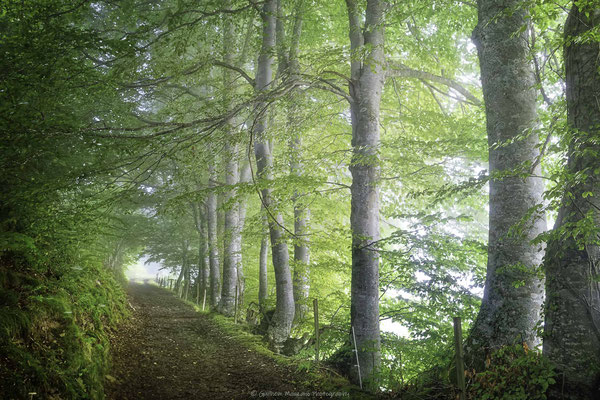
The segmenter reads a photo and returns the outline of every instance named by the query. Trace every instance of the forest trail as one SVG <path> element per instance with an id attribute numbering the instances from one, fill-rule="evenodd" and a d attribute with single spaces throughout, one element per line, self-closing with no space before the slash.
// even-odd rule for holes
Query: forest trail
<path id="1" fill-rule="evenodd" d="M 133 308 L 131 322 L 122 326 L 111 340 L 112 344 L 113 370 L 107 380 L 107 398 L 128 400 L 149 399 L 248 399 L 253 397 L 294 398 L 302 393 L 304 398 L 322 397 L 315 394 L 318 389 L 304 387 L 296 382 L 306 382 L 306 378 L 292 367 L 283 365 L 268 357 L 247 348 L 223 331 L 208 314 L 199 313 L 167 291 L 152 285 L 131 284 L 127 291 Z M 335 397 L 350 398 L 348 393 L 329 393 Z"/>

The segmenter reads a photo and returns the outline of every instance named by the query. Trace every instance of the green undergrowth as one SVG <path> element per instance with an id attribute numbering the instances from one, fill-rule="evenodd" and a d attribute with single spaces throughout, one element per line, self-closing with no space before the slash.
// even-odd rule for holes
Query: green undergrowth
<path id="1" fill-rule="evenodd" d="M 319 364 L 315 364 L 313 360 L 307 360 L 290 357 L 275 353 L 269 349 L 268 345 L 262 336 L 252 333 L 252 327 L 244 322 L 235 323 L 233 319 L 214 312 L 202 311 L 200 307 L 193 302 L 185 301 L 198 312 L 204 314 L 209 317 L 223 334 L 249 350 L 274 360 L 277 364 L 298 371 L 303 380 L 297 382 L 299 387 L 311 389 L 310 391 L 341 395 L 345 392 L 349 395 L 341 398 L 364 399 L 372 399 L 376 397 L 362 391 L 356 386 L 350 384 L 348 380 L 329 368 Z"/>
<path id="2" fill-rule="evenodd" d="M 526 345 L 517 344 L 512 346 L 506 346 L 494 352 L 486 358 L 484 371 L 466 370 L 465 376 L 467 395 L 467 400 L 547 400 L 546 392 L 549 387 L 555 383 L 555 373 L 551 364 L 539 351 L 528 349 Z M 406 400 L 428 399 L 437 400 L 455 400 L 458 395 L 455 376 L 456 370 L 452 367 L 437 367 L 428 371 L 400 389 L 397 393 L 398 398 Z"/>
<path id="3" fill-rule="evenodd" d="M 486 400 L 545 400 L 548 388 L 555 383 L 555 372 L 550 362 L 537 351 L 528 349 L 526 345 L 515 345 L 502 348 L 491 355 L 486 362 L 487 366 L 485 371 L 477 373 L 473 371 L 466 373 L 469 383 L 469 399 Z"/>
<path id="4" fill-rule="evenodd" d="M 103 382 L 109 367 L 109 345 L 108 334 L 113 327 L 126 316 L 125 295 L 116 278 L 99 262 L 91 260 L 82 260 L 63 253 L 59 256 L 41 252 L 33 247 L 28 252 L 3 251 L 0 256 L 0 396 L 4 399 L 76 399 L 83 398 L 100 399 L 104 397 Z"/>

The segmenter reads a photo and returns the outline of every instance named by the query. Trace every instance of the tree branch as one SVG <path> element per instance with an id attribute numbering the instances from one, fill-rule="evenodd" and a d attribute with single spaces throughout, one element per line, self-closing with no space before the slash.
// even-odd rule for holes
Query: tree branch
<path id="1" fill-rule="evenodd" d="M 461 84 L 453 80 L 424 71 L 413 69 L 399 63 L 388 63 L 387 73 L 387 77 L 396 77 L 411 78 L 433 82 L 442 84 L 456 91 L 466 98 L 471 103 L 477 106 L 481 106 L 482 102 Z"/>
<path id="2" fill-rule="evenodd" d="M 221 61 L 213 61 L 213 65 L 220 66 L 234 71 L 237 72 L 253 87 L 255 86 L 255 80 L 248 75 L 244 70 L 240 68 L 226 63 Z"/>

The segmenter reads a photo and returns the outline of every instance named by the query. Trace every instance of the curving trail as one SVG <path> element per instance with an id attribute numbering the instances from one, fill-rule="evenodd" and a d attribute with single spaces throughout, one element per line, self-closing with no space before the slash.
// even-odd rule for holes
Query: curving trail
<path id="1" fill-rule="evenodd" d="M 292 398 L 297 397 L 284 392 L 297 392 L 312 393 L 309 397 L 314 398 L 314 389 L 304 388 L 296 382 L 302 381 L 302 375 L 290 367 L 280 365 L 270 358 L 247 349 L 221 331 L 209 315 L 198 313 L 167 291 L 151 285 L 131 284 L 128 290 L 130 301 L 134 308 L 132 322 L 122 327 L 112 339 L 113 370 L 107 378 L 107 398 L 128 400 L 149 399 L 242 399 L 266 397 L 275 398 L 283 397 Z M 348 393 L 338 393 L 335 397 L 348 398 Z"/>

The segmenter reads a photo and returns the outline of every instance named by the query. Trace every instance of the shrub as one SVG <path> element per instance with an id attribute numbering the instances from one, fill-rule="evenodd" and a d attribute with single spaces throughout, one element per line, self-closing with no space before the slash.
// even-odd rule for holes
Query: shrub
<path id="1" fill-rule="evenodd" d="M 549 361 L 538 352 L 528 349 L 527 344 L 504 347 L 495 352 L 488 358 L 485 371 L 477 373 L 473 371 L 466 373 L 469 379 L 468 398 L 475 400 L 545 400 L 548 387 L 556 382 L 554 378 L 555 374 Z"/>

